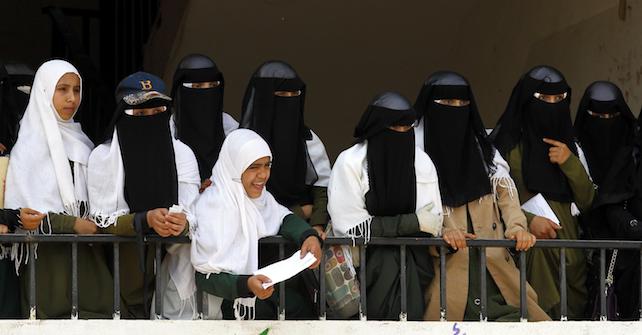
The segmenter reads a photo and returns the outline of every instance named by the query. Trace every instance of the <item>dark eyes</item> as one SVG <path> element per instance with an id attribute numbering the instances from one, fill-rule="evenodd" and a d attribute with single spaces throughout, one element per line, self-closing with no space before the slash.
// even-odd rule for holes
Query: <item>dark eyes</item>
<path id="1" fill-rule="evenodd" d="M 248 169 L 253 170 L 257 169 L 262 167 L 271 168 L 272 164 L 273 163 L 267 163 L 269 164 L 261 165 L 250 165 L 248 168 Z"/>
<path id="2" fill-rule="evenodd" d="M 55 89 L 58 91 L 66 91 L 70 88 L 67 86 L 60 86 Z M 73 90 L 75 93 L 79 93 L 80 91 L 80 87 L 74 87 Z"/>

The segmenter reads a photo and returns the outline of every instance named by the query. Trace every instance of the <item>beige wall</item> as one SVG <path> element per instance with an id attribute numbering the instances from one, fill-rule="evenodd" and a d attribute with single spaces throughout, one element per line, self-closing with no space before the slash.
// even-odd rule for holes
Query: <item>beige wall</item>
<path id="1" fill-rule="evenodd" d="M 307 83 L 306 121 L 323 139 L 332 158 L 350 144 L 354 127 L 371 98 L 382 90 L 398 90 L 413 101 L 425 77 L 435 70 L 450 69 L 463 73 L 471 81 L 486 125 L 492 127 L 502 111 L 514 84 L 522 73 L 532 66 L 542 63 L 552 64 L 560 68 L 574 88 L 576 102 L 590 80 L 610 79 L 621 85 L 636 113 L 641 102 L 640 85 L 642 46 L 642 0 L 628 0 L 625 21 L 618 16 L 619 0 L 517 1 L 513 0 L 451 1 L 400 0 L 344 1 L 243 0 L 231 1 L 190 0 L 184 12 L 166 10 L 162 14 L 166 21 L 173 15 L 182 19 L 175 35 L 155 34 L 147 50 L 147 54 L 170 52 L 167 61 L 154 63 L 149 67 L 170 81 L 177 62 L 187 53 L 200 52 L 213 57 L 226 76 L 225 111 L 239 118 L 242 95 L 250 75 L 261 62 L 270 59 L 283 59 L 292 64 Z M 173 39 L 173 45 L 157 49 L 158 39 Z"/>

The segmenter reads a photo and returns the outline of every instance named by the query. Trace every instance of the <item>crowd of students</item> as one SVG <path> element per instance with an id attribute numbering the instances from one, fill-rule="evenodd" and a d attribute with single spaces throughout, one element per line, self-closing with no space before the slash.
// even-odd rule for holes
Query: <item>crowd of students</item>
<path id="1" fill-rule="evenodd" d="M 119 258 L 121 316 L 128 318 L 147 318 L 154 314 L 154 299 L 162 299 L 163 319 L 195 319 L 197 287 L 204 292 L 205 317 L 212 319 L 275 319 L 278 311 L 277 289 L 266 276 L 252 274 L 258 269 L 279 259 L 277 248 L 259 244 L 260 238 L 279 234 L 294 242 L 291 252 L 312 253 L 318 261 L 285 284 L 287 319 L 315 319 L 315 299 L 309 294 L 327 232 L 346 237 L 420 237 L 442 237 L 450 247 L 446 259 L 448 320 L 479 320 L 481 292 L 479 249 L 465 247 L 467 239 L 514 239 L 516 251 L 527 252 L 527 300 L 529 321 L 560 318 L 559 249 L 532 248 L 538 239 L 641 239 L 642 183 L 639 166 L 640 137 L 636 121 L 616 84 L 598 80 L 585 90 L 573 125 L 570 110 L 571 90 L 561 72 L 549 66 L 537 66 L 520 77 L 493 132 L 488 136 L 476 105 L 472 87 L 462 75 L 444 70 L 427 77 L 414 104 L 397 92 L 385 91 L 371 99 L 354 131 L 355 143 L 340 154 L 332 167 L 320 137 L 304 122 L 305 83 L 287 62 L 266 61 L 252 74 L 243 98 L 240 124 L 223 111 L 224 75 L 209 57 L 193 53 L 184 58 L 176 69 L 170 94 L 160 77 L 140 71 L 121 80 L 116 90 L 117 107 L 101 141 L 95 147 L 73 118 L 82 100 L 82 78 L 74 66 L 63 60 L 46 61 L 36 72 L 15 143 L 11 143 L 0 230 L 4 234 L 110 234 L 138 237 L 138 243 L 121 243 Z M 41 243 L 36 247 L 37 318 L 68 318 L 71 312 L 71 245 Z M 113 304 L 113 254 L 108 244 L 78 244 L 78 306 L 80 318 L 111 318 Z M 395 247 L 367 245 L 367 318 L 395 321 L 401 312 L 400 251 Z M 439 258 L 434 248 L 410 245 L 405 256 L 408 320 L 440 320 Z M 486 249 L 487 319 L 502 321 L 519 321 L 519 272 L 509 249 Z M 568 317 L 575 320 L 590 319 L 599 289 L 599 259 L 586 249 L 566 249 Z M 19 243 L 0 246 L 0 318 L 27 317 L 28 247 Z M 613 254 L 620 319 L 638 319 L 640 274 L 639 255 L 633 250 Z M 165 244 L 161 269 L 154 269 L 155 245 L 144 245 L 142 237 L 150 233 L 163 237 L 189 236 L 192 244 Z M 541 194 L 560 222 L 522 210 L 521 204 Z M 153 296 L 155 281 L 160 281 L 160 296 Z"/>

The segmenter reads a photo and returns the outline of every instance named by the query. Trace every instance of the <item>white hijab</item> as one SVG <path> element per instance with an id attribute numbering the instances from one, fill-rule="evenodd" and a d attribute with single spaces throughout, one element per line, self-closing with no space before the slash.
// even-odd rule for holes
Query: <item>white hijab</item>
<path id="1" fill-rule="evenodd" d="M 217 274 L 223 272 L 241 275 L 250 275 L 258 269 L 258 242 L 260 238 L 277 234 L 284 218 L 292 212 L 278 203 L 268 191 L 264 190 L 259 198 L 253 199 L 248 197 L 241 182 L 241 174 L 255 161 L 263 157 L 272 157 L 268 144 L 256 133 L 247 129 L 239 129 L 230 133 L 224 141 L 217 161 L 212 172 L 212 185 L 206 189 L 197 202 L 195 211 L 198 225 L 192 237 L 191 261 L 195 269 L 204 274 Z M 255 298 L 245 299 L 240 298 L 235 300 L 234 307 L 237 318 L 244 318 L 239 312 L 240 305 L 251 309 Z"/>
<path id="2" fill-rule="evenodd" d="M 73 73 L 80 76 L 76 68 L 68 62 L 61 60 L 53 60 L 43 63 L 36 73 L 28 105 L 21 121 L 17 141 L 12 151 L 6 180 L 5 207 L 10 208 L 30 207 L 42 212 L 52 212 L 75 216 L 80 216 L 80 202 L 87 202 L 86 173 L 87 163 L 93 144 L 83 132 L 79 123 L 73 121 L 73 116 L 68 120 L 62 120 L 54 108 L 53 97 L 59 80 L 65 73 Z M 68 161 L 74 162 L 73 175 Z"/>

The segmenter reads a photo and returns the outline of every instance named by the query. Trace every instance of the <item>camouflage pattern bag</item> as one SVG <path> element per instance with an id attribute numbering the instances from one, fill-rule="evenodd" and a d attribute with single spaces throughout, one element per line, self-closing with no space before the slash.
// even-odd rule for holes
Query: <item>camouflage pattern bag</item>
<path id="1" fill-rule="evenodd" d="M 325 269 L 326 297 L 330 315 L 336 317 L 346 319 L 351 317 L 359 312 L 360 292 L 359 283 L 356 277 L 356 273 L 352 257 L 351 247 L 346 245 L 331 245 L 325 251 Z"/>

